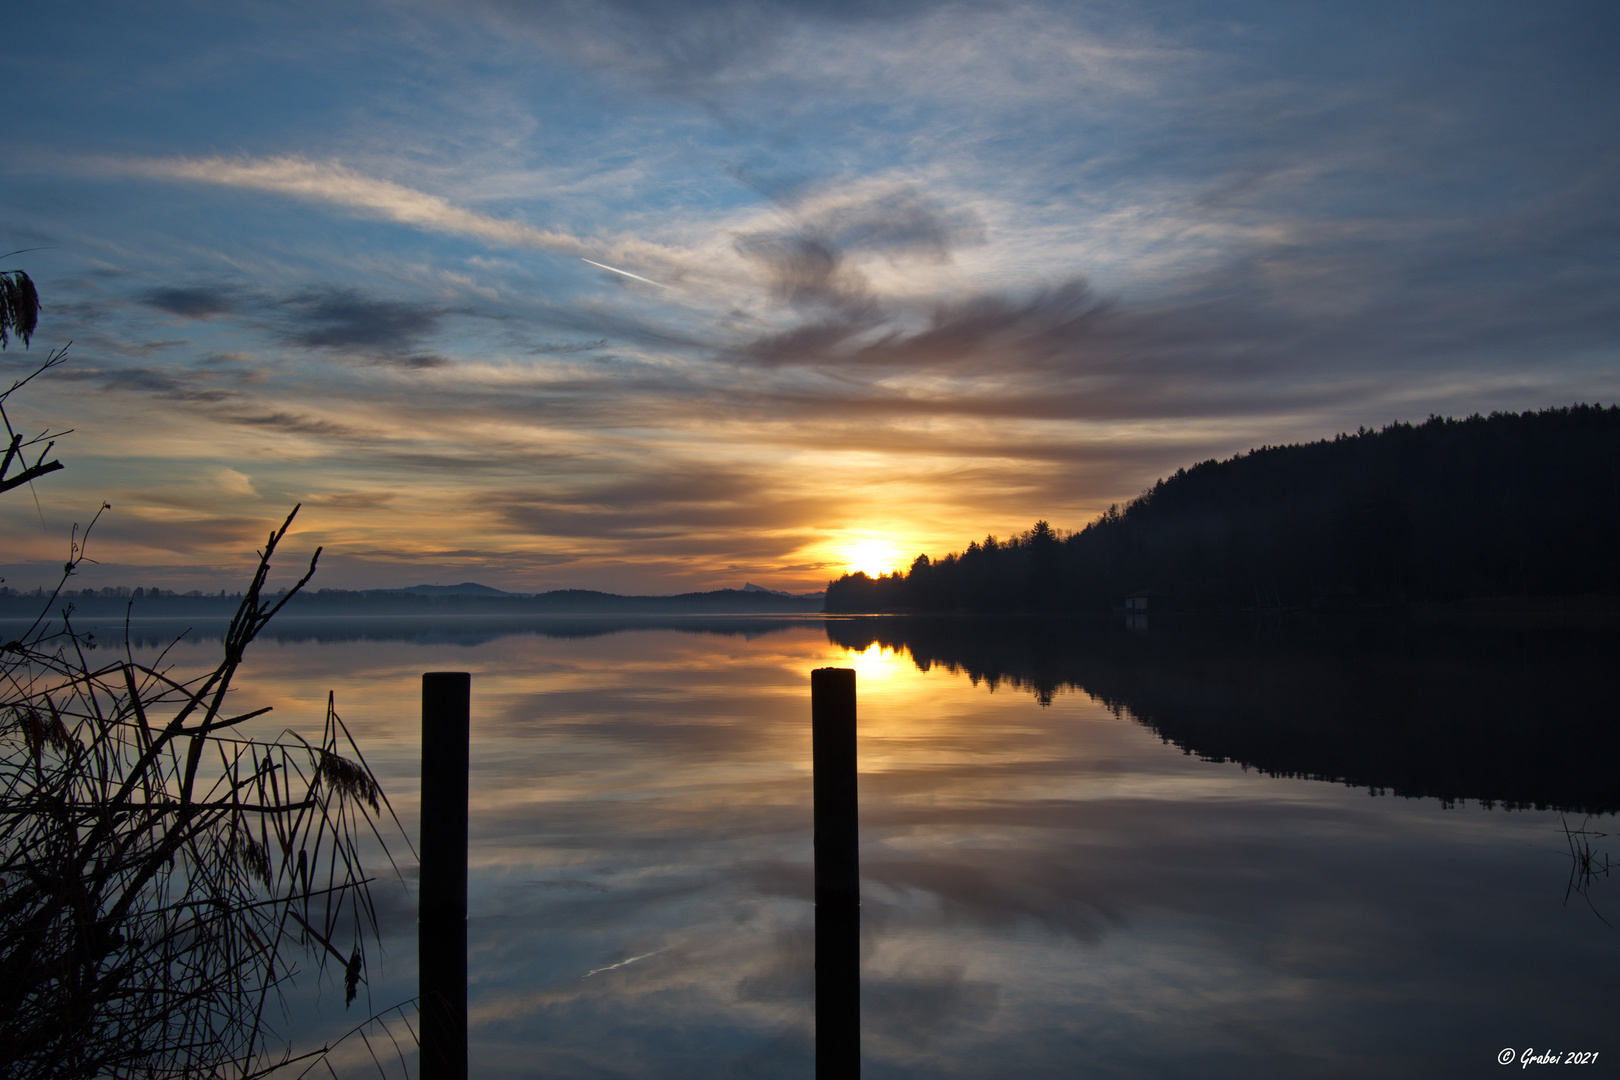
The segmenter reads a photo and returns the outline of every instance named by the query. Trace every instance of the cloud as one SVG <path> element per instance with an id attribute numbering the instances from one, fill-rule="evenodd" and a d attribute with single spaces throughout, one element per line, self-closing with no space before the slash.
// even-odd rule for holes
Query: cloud
<path id="1" fill-rule="evenodd" d="M 812 234 L 801 233 L 797 235 L 738 237 L 737 246 L 738 253 L 763 267 L 767 272 L 773 295 L 793 305 L 819 304 L 859 311 L 869 303 L 867 281 L 859 271 L 845 265 L 842 254 L 827 240 Z"/>
<path id="2" fill-rule="evenodd" d="M 527 351 L 532 355 L 561 355 L 600 352 L 608 347 L 607 338 L 598 338 L 594 340 L 581 342 L 549 342 L 531 346 Z"/>
<path id="3" fill-rule="evenodd" d="M 398 497 L 397 492 L 380 490 L 370 491 L 337 491 L 307 496 L 303 499 L 304 504 L 313 507 L 324 507 L 339 511 L 368 511 L 388 508 Z"/>
<path id="4" fill-rule="evenodd" d="M 212 372 L 189 371 L 183 368 L 161 368 L 140 366 L 95 368 L 81 366 L 59 373 L 57 377 L 65 381 L 94 383 L 105 389 L 132 391 L 171 401 L 214 404 L 241 399 L 240 392 L 211 385 Z"/>
<path id="5" fill-rule="evenodd" d="M 251 477 L 235 469 L 223 466 L 217 466 L 209 470 L 209 476 L 217 488 L 228 495 L 244 495 L 257 498 L 258 494 L 253 485 L 253 481 Z"/>
<path id="6" fill-rule="evenodd" d="M 277 298 L 209 284 L 151 289 L 137 298 L 141 303 L 190 318 L 208 319 L 216 315 L 236 315 L 253 330 L 267 330 L 282 342 L 303 348 L 355 353 L 395 365 L 419 369 L 445 366 L 449 361 L 441 355 L 421 350 L 423 343 L 437 333 L 450 310 L 421 299 L 380 299 L 355 288 L 307 289 Z M 206 365 L 252 362 L 253 357 L 240 353 L 216 353 L 200 360 Z M 123 379 L 127 382 L 134 374 L 126 372 Z M 152 345 L 186 344 L 175 342 Z"/>
<path id="7" fill-rule="evenodd" d="M 784 206 L 784 213 L 794 221 L 788 228 L 741 231 L 733 242 L 736 252 L 765 271 L 772 295 L 795 306 L 818 305 L 842 309 L 848 317 L 868 313 L 875 299 L 869 278 L 850 256 L 881 257 L 894 264 L 902 262 L 949 263 L 958 244 L 983 242 L 983 223 L 970 211 L 946 212 L 914 185 L 845 185 L 810 194 L 801 192 Z"/>
<path id="8" fill-rule="evenodd" d="M 370 176 L 333 161 L 319 162 L 300 157 L 286 156 L 266 158 L 216 158 L 94 159 L 93 171 L 214 185 L 270 193 L 344 208 L 364 215 L 432 232 L 457 236 L 499 246 L 523 248 L 634 267 L 662 279 L 697 283 L 713 279 L 712 253 L 665 246 L 632 236 L 602 235 L 587 241 L 571 234 L 539 228 L 522 221 L 491 217 L 451 203 L 448 199 L 389 180 Z M 228 295 L 225 290 L 155 290 L 146 301 L 181 314 L 208 313 Z"/>
<path id="9" fill-rule="evenodd" d="M 255 542 L 262 542 L 266 527 L 266 518 L 219 514 L 217 507 L 210 512 L 204 503 L 191 513 L 148 507 L 118 506 L 118 512 L 106 516 L 97 524 L 97 539 L 104 545 L 120 548 L 126 554 L 132 554 L 132 548 L 144 555 L 159 553 L 200 558 L 214 558 L 252 551 Z"/>
<path id="10" fill-rule="evenodd" d="M 544 230 L 523 222 L 497 219 L 455 206 L 446 199 L 387 180 L 367 176 L 335 162 L 317 162 L 295 157 L 225 159 L 217 157 L 157 159 L 116 163 L 113 167 L 156 178 L 191 181 L 267 192 L 335 205 L 430 231 L 459 235 L 507 246 L 523 247 L 583 256 L 599 250 L 569 235 Z"/>
<path id="11" fill-rule="evenodd" d="M 706 0 L 677 4 L 630 0 L 588 0 L 567 4 L 540 3 L 529 0 L 484 0 L 474 7 L 507 32 L 521 33 L 573 59 L 625 72 L 661 93 L 707 101 L 726 96 L 736 81 L 762 71 L 771 71 L 802 37 L 802 30 L 827 28 L 856 35 L 875 26 L 904 26 L 933 11 L 993 8 L 998 5 L 957 0 L 884 0 Z"/>
<path id="12" fill-rule="evenodd" d="M 477 506 L 498 513 L 505 526 L 526 535 L 599 539 L 621 545 L 628 543 L 654 544 L 661 553 L 714 544 L 716 534 L 723 534 L 727 554 L 771 552 L 774 556 L 797 541 L 780 535 L 783 530 L 807 534 L 817 520 L 827 520 L 836 513 L 839 500 L 833 496 L 797 496 L 788 492 L 773 493 L 767 478 L 728 473 L 685 478 L 645 467 L 629 479 L 577 484 L 574 491 L 553 493 L 535 490 L 480 494 Z"/>
<path id="13" fill-rule="evenodd" d="M 1458 8 L 1388 10 L 1381 25 L 1324 17 L 1278 23 L 1234 10 L 1231 25 L 1164 13 L 1035 4 L 597 0 L 476 3 L 460 14 L 376 26 L 375 48 L 326 93 L 287 103 L 299 125 L 244 114 L 215 130 L 214 83 L 193 86 L 195 134 L 183 116 L 135 133 L 147 159 L 72 158 L 61 184 L 6 170 L 9 221 L 40 214 L 53 244 L 80 244 L 51 286 L 51 317 L 108 394 L 59 392 L 57 413 L 84 431 L 150 422 L 205 431 L 184 445 L 274 484 L 256 463 L 282 452 L 342 475 L 338 491 L 388 484 L 435 544 L 499 552 L 554 537 L 590 567 L 669 544 L 702 568 L 759 546 L 763 522 L 778 565 L 812 563 L 799 538 L 839 509 L 801 501 L 815 475 L 875 521 L 925 520 L 931 544 L 1102 505 L 1191 460 L 1433 412 L 1527 407 L 1614 395 L 1617 276 L 1613 74 L 1581 20 L 1487 8 L 1459 35 Z M 344 98 L 375 62 L 408 63 L 399 26 L 444 30 L 422 54 L 443 78 L 404 98 Z M 417 486 L 463 494 L 486 539 L 419 510 Z M 671 289 L 609 288 L 578 257 L 670 284 Z M 687 455 L 740 473 L 702 488 L 671 468 Z M 323 86 L 323 62 L 300 53 L 284 76 Z M 230 92 L 264 101 L 261 83 L 234 82 Z M 326 225 L 306 236 L 310 206 Z"/>
<path id="14" fill-rule="evenodd" d="M 150 290 L 140 297 L 141 302 L 164 311 L 196 319 L 206 319 L 214 315 L 233 313 L 238 309 L 233 289 L 209 286 L 193 286 L 180 288 L 162 288 Z"/>
<path id="15" fill-rule="evenodd" d="M 827 237 L 830 243 L 845 250 L 876 252 L 892 256 L 919 255 L 935 262 L 948 262 L 956 245 L 983 242 L 984 226 L 971 210 L 946 211 L 913 184 L 904 184 L 863 197 L 812 200 L 798 208 L 809 230 Z"/>
<path id="16" fill-rule="evenodd" d="M 213 418 L 221 422 L 252 428 L 269 429 L 281 434 L 294 434 L 354 442 L 360 442 L 375 438 L 376 433 L 352 426 L 290 410 L 283 409 L 254 412 L 217 412 Z"/>
<path id="17" fill-rule="evenodd" d="M 307 292 L 282 301 L 286 340 L 301 347 L 360 351 L 368 353 L 395 353 L 416 348 L 421 341 L 436 332 L 445 312 L 419 303 L 373 299 L 354 289 L 342 289 L 323 293 Z M 418 366 L 435 366 L 443 361 L 420 365 L 407 358 L 403 362 Z"/>
<path id="18" fill-rule="evenodd" d="M 761 227 L 753 222 L 733 232 L 733 252 L 752 265 L 752 283 L 764 286 L 768 297 L 788 308 L 812 315 L 798 326 L 777 324 L 754 353 L 791 353 L 834 346 L 843 339 L 878 326 L 945 283 L 936 271 L 950 264 L 957 246 L 983 242 L 983 224 L 971 210 L 948 211 L 911 183 L 875 182 L 821 185 L 819 190 L 802 189 L 783 201 L 776 215 L 787 222 Z"/>
<path id="19" fill-rule="evenodd" d="M 991 294 L 936 306 L 926 326 L 910 334 L 894 326 L 873 340 L 870 331 L 880 323 L 870 308 L 856 309 L 845 317 L 808 323 L 746 342 L 734 351 L 739 358 L 768 366 L 841 364 L 861 368 L 904 368 L 973 373 L 1012 373 L 1074 360 L 1083 341 L 1110 313 L 1112 306 L 1095 298 L 1084 280 L 1076 279 L 1020 299 Z"/>

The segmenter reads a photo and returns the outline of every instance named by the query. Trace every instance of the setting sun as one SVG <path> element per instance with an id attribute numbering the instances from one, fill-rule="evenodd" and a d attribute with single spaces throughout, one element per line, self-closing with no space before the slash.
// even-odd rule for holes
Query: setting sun
<path id="1" fill-rule="evenodd" d="M 909 560 L 901 549 L 893 540 L 869 537 L 855 540 L 840 549 L 840 554 L 845 564 L 845 572 L 851 574 L 862 572 L 874 577 L 905 568 Z"/>

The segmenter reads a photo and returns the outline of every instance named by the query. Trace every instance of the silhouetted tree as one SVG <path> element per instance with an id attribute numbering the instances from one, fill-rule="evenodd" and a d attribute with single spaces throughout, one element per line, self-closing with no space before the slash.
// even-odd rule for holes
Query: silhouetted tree
<path id="1" fill-rule="evenodd" d="M 909 574 L 854 583 L 847 578 L 828 585 L 827 611 L 921 610 L 926 611 L 1107 610 L 1134 592 L 1153 591 L 1165 603 L 1188 607 L 1335 606 L 1511 594 L 1558 595 L 1620 591 L 1620 433 L 1620 408 L 1577 405 L 1565 408 L 1390 425 L 1302 445 L 1264 446 L 1232 458 L 1179 469 L 1121 508 L 1113 506 L 1078 532 L 1063 537 L 1043 520 L 1021 536 L 970 543 L 962 552 L 915 562 Z"/>

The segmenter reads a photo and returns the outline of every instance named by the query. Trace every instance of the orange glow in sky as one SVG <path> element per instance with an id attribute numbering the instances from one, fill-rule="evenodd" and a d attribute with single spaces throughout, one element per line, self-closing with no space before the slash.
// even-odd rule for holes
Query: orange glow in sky
<path id="1" fill-rule="evenodd" d="M 850 542 L 838 551 L 844 563 L 843 572 L 852 574 L 862 572 L 874 577 L 907 567 L 913 555 L 908 557 L 897 542 L 887 537 L 877 536 L 857 539 Z"/>
<path id="2" fill-rule="evenodd" d="M 1421 4 L 1399 34 L 1323 16 L 1277 28 L 1262 7 L 1214 20 L 1083 4 L 415 4 L 337 5 L 315 20 L 196 15 L 191 4 L 103 5 L 94 21 L 49 4 L 8 7 L 0 61 L 20 73 L 0 181 L 0 270 L 29 273 L 44 305 L 36 333 L 0 352 L 0 390 L 71 341 L 66 362 L 5 400 L 15 430 L 59 432 L 61 470 L 13 494 L 0 522 L 4 588 L 55 587 L 71 536 L 106 502 L 73 588 L 242 589 L 267 532 L 300 503 L 281 576 L 324 547 L 314 588 L 361 589 L 472 582 L 520 593 L 573 588 L 646 595 L 756 586 L 808 593 L 847 572 L 887 573 L 1046 521 L 1072 531 L 1191 463 L 1403 420 L 1620 399 L 1617 316 L 1612 171 L 1615 69 L 1584 17 L 1477 19 L 1467 35 Z M 1270 96 L 1275 70 L 1289 70 L 1288 109 L 1210 108 Z M 1475 77 L 1509 52 L 1526 66 L 1510 85 Z M 1326 42 L 1357 62 L 1296 68 Z M 71 41 L 72 80 L 39 65 Z M 1563 193 L 1530 212 L 1523 191 Z"/>

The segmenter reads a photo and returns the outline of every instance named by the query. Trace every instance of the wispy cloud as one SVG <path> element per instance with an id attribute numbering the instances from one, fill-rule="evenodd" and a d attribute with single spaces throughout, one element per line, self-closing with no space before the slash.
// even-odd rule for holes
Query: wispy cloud
<path id="1" fill-rule="evenodd" d="M 159 0 L 145 58 L 130 61 L 125 32 L 30 9 L 86 49 L 71 92 L 38 83 L 0 170 L 0 229 L 32 253 L 55 340 L 74 339 L 74 362 L 29 401 L 56 424 L 97 433 L 41 502 L 48 514 L 158 486 L 148 473 L 221 466 L 251 477 L 258 499 L 305 498 L 334 559 L 444 557 L 510 587 L 554 564 L 553 582 L 721 584 L 737 576 L 794 588 L 818 583 L 839 531 L 903 532 L 933 551 L 1045 517 L 1069 527 L 1187 461 L 1408 417 L 1612 399 L 1618 390 L 1616 79 L 1596 6 L 1532 9 L 1499 1 L 1380 8 L 1379 21 L 1311 9 L 1284 20 L 1252 6 L 1067 6 L 1048 1 L 476 0 L 457 10 L 406 0 L 375 13 L 318 14 L 285 38 L 265 19 L 252 40 Z M 224 518 L 259 512 L 249 493 L 214 484 Z M 137 445 L 147 464 L 104 450 Z"/>
<path id="2" fill-rule="evenodd" d="M 469 237 L 500 245 L 530 248 L 573 255 L 584 255 L 596 250 L 575 237 L 520 222 L 490 217 L 452 204 L 448 199 L 387 180 L 368 176 L 334 162 L 317 162 L 295 157 L 235 158 L 212 157 L 132 160 L 110 164 L 110 168 L 139 175 L 268 192 L 341 207 L 426 230 Z"/>

